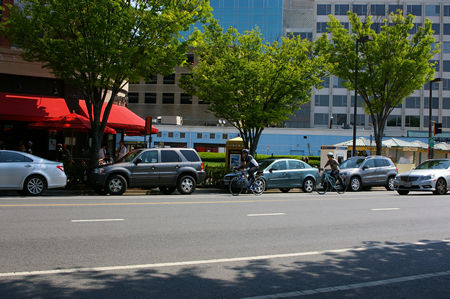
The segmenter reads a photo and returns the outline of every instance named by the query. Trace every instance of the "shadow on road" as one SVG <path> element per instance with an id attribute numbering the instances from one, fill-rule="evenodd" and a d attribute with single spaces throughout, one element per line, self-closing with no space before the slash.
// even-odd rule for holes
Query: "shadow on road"
<path id="1" fill-rule="evenodd" d="M 361 245 L 372 248 L 367 250 L 354 250 L 337 254 L 327 253 L 323 255 L 304 258 L 261 260 L 242 263 L 222 263 L 176 268 L 160 268 L 115 272 L 111 271 L 99 272 L 81 272 L 51 276 L 0 277 L 0 293 L 2 298 L 184 298 L 234 298 L 281 293 L 291 291 L 298 291 L 376 281 L 421 274 L 450 271 L 450 243 L 424 241 L 425 245 L 411 245 L 396 243 L 367 242 Z M 388 284 L 372 287 L 353 288 L 346 291 L 332 291 L 314 295 L 310 298 L 448 298 L 450 294 L 450 275 L 443 275 L 438 277 Z"/>

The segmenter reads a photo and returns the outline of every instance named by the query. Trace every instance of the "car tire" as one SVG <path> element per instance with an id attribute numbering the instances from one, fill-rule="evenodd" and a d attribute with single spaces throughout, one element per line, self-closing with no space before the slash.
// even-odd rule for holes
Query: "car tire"
<path id="1" fill-rule="evenodd" d="M 290 190 L 290 188 L 280 188 L 279 190 L 284 193 L 288 193 Z"/>
<path id="2" fill-rule="evenodd" d="M 436 195 L 445 195 L 447 192 L 447 184 L 445 180 L 446 179 L 440 178 L 436 181 L 435 189 L 436 189 L 433 193 Z"/>
<path id="3" fill-rule="evenodd" d="M 388 179 L 386 183 L 386 187 L 385 185 L 386 190 L 391 191 L 395 190 L 394 189 L 394 182 L 395 178 L 394 176 L 390 176 L 389 178 L 388 176 Z"/>
<path id="4" fill-rule="evenodd" d="M 112 175 L 112 176 L 108 178 L 105 189 L 109 194 L 114 195 L 121 195 L 126 191 L 127 187 L 127 183 L 125 178 L 121 175 Z"/>
<path id="5" fill-rule="evenodd" d="M 359 177 L 355 176 L 350 179 L 350 181 L 349 186 L 351 191 L 352 191 L 356 192 L 361 190 L 362 188 L 361 179 Z"/>
<path id="6" fill-rule="evenodd" d="M 196 182 L 194 178 L 192 176 L 188 175 L 183 175 L 178 181 L 177 190 L 182 194 L 190 194 L 194 192 L 196 187 Z"/>
<path id="7" fill-rule="evenodd" d="M 311 193 L 315 188 L 315 182 L 314 180 L 310 178 L 306 178 L 303 183 L 303 184 L 302 188 L 303 192 L 307 193 Z"/>
<path id="8" fill-rule="evenodd" d="M 46 190 L 47 186 L 47 182 L 46 182 L 45 178 L 39 175 L 32 175 L 25 180 L 24 187 L 23 191 L 25 195 L 34 196 L 40 195 Z"/>
<path id="9" fill-rule="evenodd" d="M 407 195 L 409 192 L 410 191 L 404 190 L 399 190 L 397 191 L 399 195 Z"/>
<path id="10" fill-rule="evenodd" d="M 176 189 L 176 187 L 159 187 L 160 190 L 163 194 L 168 195 L 172 194 Z"/>

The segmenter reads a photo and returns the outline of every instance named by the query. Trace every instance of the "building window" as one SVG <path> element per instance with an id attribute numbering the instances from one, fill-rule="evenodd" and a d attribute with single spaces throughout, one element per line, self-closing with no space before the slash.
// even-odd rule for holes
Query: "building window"
<path id="1" fill-rule="evenodd" d="M 426 5 L 425 8 L 425 16 L 440 16 L 440 5 Z"/>
<path id="2" fill-rule="evenodd" d="M 442 119 L 442 126 L 445 128 L 450 128 L 450 117 L 448 116 L 443 116 Z"/>
<path id="3" fill-rule="evenodd" d="M 345 88 L 343 84 L 346 81 L 340 78 L 335 76 L 334 78 L 333 76 L 333 88 Z"/>
<path id="4" fill-rule="evenodd" d="M 378 23 L 374 22 L 376 23 L 372 23 L 370 27 L 373 30 L 377 33 L 380 33 L 383 25 L 382 23 Z"/>
<path id="5" fill-rule="evenodd" d="M 439 109 L 439 98 L 437 97 L 433 97 L 432 100 L 432 109 Z M 424 97 L 424 108 L 428 109 L 429 107 L 429 97 Z"/>
<path id="6" fill-rule="evenodd" d="M 315 113 L 314 116 L 314 124 L 317 125 L 328 125 L 330 120 L 329 117 L 328 113 Z"/>
<path id="7" fill-rule="evenodd" d="M 386 125 L 390 127 L 401 127 L 401 116 L 399 115 L 389 115 L 387 119 Z"/>
<path id="8" fill-rule="evenodd" d="M 434 35 L 439 35 L 440 33 L 440 23 L 433 23 L 432 26 L 432 30 L 434 31 Z M 445 23 L 444 25 L 444 33 L 445 31 Z"/>
<path id="9" fill-rule="evenodd" d="M 347 105 L 347 96 L 345 95 L 334 95 L 333 98 L 333 106 L 336 107 L 346 107 Z"/>
<path id="10" fill-rule="evenodd" d="M 317 33 L 326 33 L 327 31 L 327 22 L 317 22 L 317 30 L 316 28 Z"/>
<path id="11" fill-rule="evenodd" d="M 420 127 L 420 120 L 419 116 L 406 116 L 405 119 L 405 126 L 408 127 Z"/>
<path id="12" fill-rule="evenodd" d="M 359 114 L 355 115 L 357 116 L 356 122 L 357 126 L 364 126 L 365 122 L 365 115 L 363 114 Z M 350 114 L 350 124 L 353 125 L 353 120 L 354 114 Z"/>
<path id="13" fill-rule="evenodd" d="M 442 105 L 443 103 L 443 107 L 441 108 L 446 109 L 450 109 L 450 97 L 444 97 L 443 100 Z"/>
<path id="14" fill-rule="evenodd" d="M 423 126 L 427 128 L 428 128 L 428 122 L 429 116 L 427 115 L 428 116 L 424 116 L 424 122 Z M 438 122 L 438 117 L 436 116 L 432 116 L 432 122 Z"/>
<path id="15" fill-rule="evenodd" d="M 388 8 L 388 13 L 390 14 L 392 12 L 397 13 L 398 10 L 401 10 L 402 12 L 404 11 L 403 6 L 404 5 L 389 5 Z"/>
<path id="16" fill-rule="evenodd" d="M 174 104 L 174 93 L 163 93 L 162 102 L 164 104 Z"/>
<path id="17" fill-rule="evenodd" d="M 320 83 L 320 87 L 321 86 L 325 88 L 329 88 L 330 86 L 330 77 L 325 77 L 327 78 L 322 78 L 323 81 Z"/>
<path id="18" fill-rule="evenodd" d="M 341 126 L 344 125 L 344 127 L 347 123 L 347 114 L 333 114 L 333 124 Z"/>
<path id="19" fill-rule="evenodd" d="M 150 104 L 156 104 L 156 100 L 157 96 L 156 93 L 145 93 L 145 103 Z"/>
<path id="20" fill-rule="evenodd" d="M 353 13 L 355 13 L 360 16 L 366 16 L 367 14 L 367 5 L 365 4 L 354 4 L 353 7 Z"/>
<path id="21" fill-rule="evenodd" d="M 443 7 L 444 13 L 443 11 L 444 16 L 450 16 L 450 5 L 444 5 Z"/>
<path id="22" fill-rule="evenodd" d="M 157 137 L 160 138 L 162 137 L 162 132 L 159 131 L 157 134 Z"/>
<path id="23" fill-rule="evenodd" d="M 157 75 L 151 75 L 147 78 L 146 79 L 145 83 L 148 84 L 157 84 Z"/>
<path id="24" fill-rule="evenodd" d="M 450 60 L 444 60 L 443 63 L 443 72 L 450 72 Z"/>
<path id="25" fill-rule="evenodd" d="M 215 139 L 215 134 L 214 133 L 210 133 L 210 139 Z"/>
<path id="26" fill-rule="evenodd" d="M 335 7 L 335 15 L 347 15 L 347 13 L 350 9 L 349 10 L 349 5 L 347 4 L 336 4 Z"/>
<path id="27" fill-rule="evenodd" d="M 370 14 L 376 16 L 384 16 L 385 14 L 385 5 L 383 4 L 372 4 Z"/>
<path id="28" fill-rule="evenodd" d="M 222 139 L 227 140 L 228 138 L 228 134 L 222 134 Z M 450 101 L 449 100 L 449 102 L 450 102 Z"/>
<path id="29" fill-rule="evenodd" d="M 443 90 L 450 90 L 450 79 L 444 79 L 442 80 Z"/>
<path id="30" fill-rule="evenodd" d="M 188 53 L 186 59 L 186 63 L 190 65 L 193 65 L 194 63 L 194 54 L 190 53 Z"/>
<path id="31" fill-rule="evenodd" d="M 407 5 L 407 14 L 411 14 L 417 16 L 422 16 L 422 6 L 420 5 Z"/>
<path id="32" fill-rule="evenodd" d="M 324 106 L 328 107 L 329 105 L 329 95 L 315 95 L 315 106 Z"/>
<path id="33" fill-rule="evenodd" d="M 362 107 L 363 99 L 362 97 L 358 95 L 357 98 L 357 107 Z M 354 96 L 351 96 L 351 107 L 354 107 Z"/>
<path id="34" fill-rule="evenodd" d="M 190 94 L 182 93 L 181 92 L 180 99 L 180 103 L 183 104 L 192 104 L 192 96 Z"/>
<path id="35" fill-rule="evenodd" d="M 317 15 L 327 15 L 331 14 L 331 5 L 329 4 L 318 4 L 317 7 Z"/>
<path id="36" fill-rule="evenodd" d="M 164 76 L 163 80 L 163 84 L 175 84 L 175 74 L 171 74 L 171 75 Z"/>
<path id="37" fill-rule="evenodd" d="M 443 48 L 442 46 L 443 52 L 444 53 L 450 53 L 450 42 L 443 42 Z M 435 49 L 435 47 L 432 48 Z"/>
<path id="38" fill-rule="evenodd" d="M 134 92 L 130 92 L 132 93 L 128 93 L 128 103 L 138 103 L 139 101 L 139 94 Z"/>
<path id="39" fill-rule="evenodd" d="M 202 133 L 197 133 L 197 139 L 202 139 Z"/>
<path id="40" fill-rule="evenodd" d="M 168 138 L 173 138 L 174 134 L 173 132 L 168 132 Z"/>
<path id="41" fill-rule="evenodd" d="M 180 132 L 180 138 L 183 139 L 184 139 L 186 134 L 184 133 L 186 132 Z"/>
<path id="42" fill-rule="evenodd" d="M 406 108 L 420 108 L 420 97 L 407 97 L 406 100 Z"/>
<path id="43" fill-rule="evenodd" d="M 450 35 L 450 23 L 443 24 L 444 28 L 443 29 L 443 34 L 446 35 Z"/>

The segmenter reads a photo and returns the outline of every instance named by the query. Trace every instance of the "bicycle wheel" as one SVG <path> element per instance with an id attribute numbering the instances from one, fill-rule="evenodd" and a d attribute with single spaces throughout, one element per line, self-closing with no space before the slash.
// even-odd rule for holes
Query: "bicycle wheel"
<path id="1" fill-rule="evenodd" d="M 256 178 L 252 184 L 250 189 L 251 189 L 254 195 L 260 195 L 264 192 L 265 188 L 265 181 L 261 178 Z"/>
<path id="2" fill-rule="evenodd" d="M 325 179 L 325 181 L 321 184 L 322 183 L 317 184 L 316 188 L 316 192 L 321 195 L 325 194 L 330 189 L 330 185 L 327 179 Z"/>
<path id="3" fill-rule="evenodd" d="M 336 186 L 335 187 L 336 190 L 338 194 L 342 194 L 346 192 L 347 187 L 344 183 L 344 185 L 338 182 Z"/>
<path id="4" fill-rule="evenodd" d="M 229 186 L 229 190 L 232 195 L 235 196 L 240 195 L 238 194 L 242 193 L 244 186 L 244 182 L 238 177 L 236 177 L 232 179 Z"/>

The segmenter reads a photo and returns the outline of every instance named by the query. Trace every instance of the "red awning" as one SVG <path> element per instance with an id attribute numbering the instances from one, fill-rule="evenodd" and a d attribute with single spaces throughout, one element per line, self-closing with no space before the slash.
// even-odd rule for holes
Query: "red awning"
<path id="1" fill-rule="evenodd" d="M 28 121 L 32 122 L 44 120 L 48 118 L 61 116 L 62 115 L 66 115 L 70 113 L 65 101 L 64 98 L 33 96 L 4 93 L 0 93 L 0 120 L 24 121 Z"/>
<path id="2" fill-rule="evenodd" d="M 139 132 L 142 136 L 145 131 L 145 120 L 127 108 L 126 107 L 113 104 L 110 113 L 108 120 L 107 125 L 115 129 L 122 129 L 126 132 L 133 132 L 133 135 Z M 84 100 L 80 100 L 79 103 L 81 109 L 81 113 L 88 117 L 90 117 Z M 152 134 L 156 134 L 159 130 L 152 126 Z M 102 119 L 103 114 L 106 104 L 104 104 L 102 108 L 101 117 Z"/>

